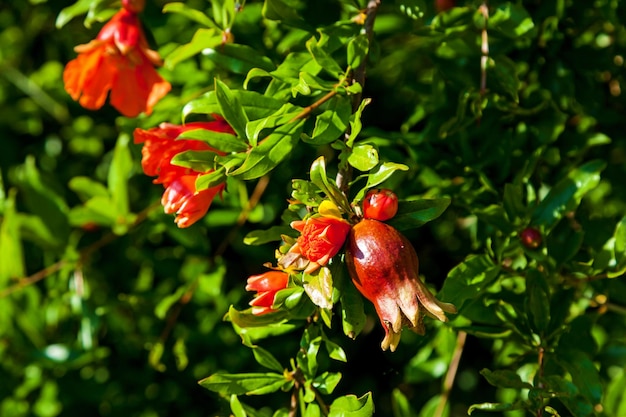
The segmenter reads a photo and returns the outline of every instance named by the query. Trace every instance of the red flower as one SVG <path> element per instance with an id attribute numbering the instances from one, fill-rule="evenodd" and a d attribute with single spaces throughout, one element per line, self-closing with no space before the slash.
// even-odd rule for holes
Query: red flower
<path id="1" fill-rule="evenodd" d="M 154 105 L 172 89 L 170 83 L 162 79 L 153 67 L 162 65 L 162 60 L 157 52 L 150 49 L 137 14 L 133 11 L 142 7 L 141 1 L 126 1 L 123 8 L 102 28 L 96 39 L 86 44 L 75 47 L 78 57 L 67 64 L 63 76 L 65 88 L 69 95 L 87 109 L 96 110 L 102 107 L 109 93 L 111 105 L 126 117 L 134 117 L 143 112 L 150 114 Z"/>
<path id="2" fill-rule="evenodd" d="M 177 213 L 175 221 L 179 227 L 188 227 L 204 216 L 208 210 L 215 196 L 223 191 L 225 184 L 221 184 L 201 191 L 196 191 L 195 182 L 198 177 L 204 173 L 189 168 L 173 165 L 170 160 L 177 154 L 189 150 L 207 150 L 223 155 L 223 153 L 200 141 L 185 139 L 177 139 L 182 132 L 197 129 L 203 129 L 227 133 L 234 133 L 228 124 L 222 118 L 218 118 L 211 122 L 193 122 L 182 126 L 165 123 L 149 130 L 135 129 L 134 134 L 134 143 L 143 143 L 142 154 L 142 167 L 146 175 L 157 177 L 153 183 L 162 183 L 166 189 L 162 198 L 162 202 L 165 212 L 169 214 Z"/>
<path id="3" fill-rule="evenodd" d="M 364 219 L 353 227 L 349 235 L 346 254 L 346 262 L 353 282 L 362 295 L 373 303 L 386 333 L 385 337 L 381 344 L 383 351 L 389 348 L 394 352 L 399 342 L 402 328 L 405 324 L 418 334 L 424 334 L 423 315 L 426 314 L 439 320 L 446 321 L 445 313 L 455 313 L 456 309 L 452 304 L 440 302 L 433 296 L 418 275 L 418 257 L 410 242 L 393 227 L 374 219 Z"/>
<path id="4" fill-rule="evenodd" d="M 305 257 L 309 262 L 305 272 L 310 273 L 327 264 L 330 259 L 336 255 L 343 246 L 351 227 L 349 223 L 341 217 L 337 208 L 334 204 L 327 200 L 320 205 L 318 215 L 309 218 L 304 221 L 295 221 L 291 223 L 291 227 L 301 232 L 295 245 L 288 251 L 293 254 L 299 254 Z"/>
<path id="5" fill-rule="evenodd" d="M 288 273 L 280 271 L 273 271 L 275 270 L 258 275 L 249 276 L 245 289 L 248 291 L 256 291 L 257 293 L 256 297 L 249 303 L 252 307 L 252 313 L 256 315 L 260 315 L 276 311 L 272 307 L 274 303 L 276 294 L 279 291 L 287 287 L 289 277 Z"/>

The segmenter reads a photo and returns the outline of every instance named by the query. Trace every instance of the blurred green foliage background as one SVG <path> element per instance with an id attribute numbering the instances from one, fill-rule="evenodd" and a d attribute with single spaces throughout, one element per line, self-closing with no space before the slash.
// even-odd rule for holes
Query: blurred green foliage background
<path id="1" fill-rule="evenodd" d="M 131 142 L 134 127 L 150 128 L 163 121 L 180 122 L 182 105 L 213 87 L 214 76 L 240 87 L 246 74 L 209 53 L 175 61 L 169 54 L 191 41 L 197 26 L 181 15 L 160 13 L 166 1 L 148 1 L 142 18 L 167 65 L 160 71 L 175 87 L 150 116 L 126 120 L 108 106 L 97 112 L 85 111 L 63 91 L 63 65 L 75 56 L 72 47 L 94 38 L 102 24 L 94 20 L 87 29 L 80 17 L 57 29 L 55 19 L 72 1 L 33 0 L 29 2 L 3 2 L 0 13 L 0 416 L 229 416 L 228 402 L 198 386 L 197 381 L 219 370 L 243 372 L 258 368 L 249 350 L 223 318 L 231 304 L 244 309 L 251 296 L 244 291 L 245 279 L 274 258 L 274 245 L 245 246 L 242 239 L 248 232 L 278 224 L 291 192 L 290 178 L 304 178 L 315 156 L 324 155 L 333 162 L 333 148 L 300 146 L 268 179 L 249 184 L 230 179 L 224 199 L 216 201 L 205 219 L 189 229 L 179 230 L 158 204 L 162 189 L 141 173 L 140 148 Z M 381 158 L 410 166 L 387 183 L 401 198 L 451 196 L 452 204 L 439 220 L 407 233 L 419 253 L 422 273 L 435 288 L 441 288 L 447 274 L 470 254 L 485 254 L 507 262 L 533 262 L 534 253 L 520 248 L 516 233 L 533 221 L 550 236 L 547 262 L 557 271 L 550 285 L 552 306 L 561 302 L 570 310 L 559 324 L 569 326 L 560 343 L 578 345 L 593 362 L 601 381 L 603 406 L 588 415 L 626 416 L 626 288 L 623 269 L 626 232 L 626 63 L 626 5 L 616 0 L 490 2 L 488 93 L 480 90 L 481 27 L 479 2 L 458 2 L 459 8 L 435 20 L 435 5 L 421 0 L 383 1 L 377 19 L 364 96 L 373 98 L 363 117 L 363 137 L 378 148 Z M 338 390 L 341 394 L 373 392 L 378 415 L 404 417 L 411 407 L 417 413 L 438 393 L 455 345 L 456 333 L 451 327 L 430 323 L 427 337 L 405 334 L 397 353 L 380 352 L 381 331 L 374 311 L 368 307 L 369 323 L 356 341 L 347 340 L 336 327 L 328 334 L 347 351 L 348 364 L 324 364 L 344 375 Z M 478 371 L 510 366 L 520 341 L 491 332 L 486 339 L 476 332 L 468 336 L 450 402 L 449 416 L 462 416 L 474 402 L 507 401 L 514 397 L 510 389 L 492 387 Z M 289 51 L 301 49 L 306 32 L 262 18 L 263 2 L 249 1 L 231 29 L 237 43 L 251 46 L 278 64 Z M 544 224 L 533 209 L 552 187 L 578 167 L 596 159 L 605 163 L 600 178 L 574 197 L 572 210 L 559 206 Z M 350 18 L 342 1 L 288 1 L 314 28 Z M 521 185 L 525 203 L 516 219 L 504 214 L 505 184 Z M 298 349 L 298 338 L 286 334 L 265 344 L 278 357 L 287 357 Z M 259 408 L 286 406 L 288 394 L 244 400 Z M 518 296 L 513 279 L 484 297 L 489 300 Z M 208 1 L 191 0 L 186 5 L 204 11 L 211 9 Z M 501 319 L 480 324 L 505 331 Z M 472 321 L 488 320 L 483 310 L 479 315 L 465 314 Z M 398 407 L 400 396 L 409 400 L 410 407 Z M 261 200 L 248 212 L 247 207 L 257 196 Z M 113 10 L 103 6 L 102 19 Z"/>

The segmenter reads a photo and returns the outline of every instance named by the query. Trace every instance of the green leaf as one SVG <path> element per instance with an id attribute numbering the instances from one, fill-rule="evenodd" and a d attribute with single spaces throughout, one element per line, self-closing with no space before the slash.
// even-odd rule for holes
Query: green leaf
<path id="1" fill-rule="evenodd" d="M 101 183 L 90 178 L 85 176 L 78 176 L 71 179 L 68 184 L 69 188 L 78 194 L 82 199 L 87 200 L 90 198 L 97 196 L 104 197 L 108 197 L 109 193 L 108 189 Z"/>
<path id="2" fill-rule="evenodd" d="M 451 201 L 448 197 L 433 199 L 426 199 L 410 201 L 403 201 L 399 202 L 397 214 L 391 219 L 387 223 L 399 230 L 405 230 L 418 227 L 439 217 L 447 208 Z"/>
<path id="3" fill-rule="evenodd" d="M 55 24 L 56 28 L 60 29 L 77 16 L 87 13 L 87 16 L 84 23 L 89 29 L 91 23 L 96 20 L 102 21 L 107 19 L 113 12 L 104 8 L 108 6 L 106 0 L 80 0 L 75 3 L 62 9 L 57 18 Z M 105 9 L 105 16 L 100 16 Z"/>
<path id="4" fill-rule="evenodd" d="M 63 247 L 68 238 L 70 232 L 68 214 L 69 209 L 63 198 L 56 192 L 56 188 L 48 181 L 49 177 L 41 175 L 37 168 L 33 157 L 28 156 L 23 166 L 16 170 L 16 182 L 19 187 L 23 199 L 29 212 L 41 218 L 43 222 L 49 230 L 51 235 L 55 237 L 58 247 Z"/>
<path id="5" fill-rule="evenodd" d="M 214 21 L 204 13 L 198 10 L 192 8 L 188 6 L 184 3 L 176 2 L 171 3 L 167 3 L 163 8 L 162 13 L 173 13 L 178 14 L 184 16 L 193 21 L 210 28 L 214 28 L 218 29 L 218 27 Z"/>
<path id="6" fill-rule="evenodd" d="M 334 390 L 341 380 L 342 374 L 338 372 L 325 372 L 318 376 L 314 379 L 312 384 L 315 388 L 319 390 L 321 394 L 326 395 L 330 395 Z"/>
<path id="7" fill-rule="evenodd" d="M 337 398 L 333 401 L 330 407 L 328 417 L 371 417 L 374 413 L 374 405 L 370 391 L 368 393 L 358 398 L 353 395 L 348 395 Z"/>
<path id="8" fill-rule="evenodd" d="M 238 311 L 232 306 L 228 309 L 227 318 L 233 323 L 242 328 L 268 326 L 278 323 L 283 319 L 287 317 L 287 312 L 283 311 L 279 311 L 274 313 L 269 313 L 261 315 L 255 315 L 247 311 Z"/>
<path id="9" fill-rule="evenodd" d="M 310 31 L 310 27 L 298 14 L 294 8 L 282 0 L 265 0 L 262 11 L 263 16 L 270 20 L 282 21 L 284 24 L 309 31 Z"/>
<path id="10" fill-rule="evenodd" d="M 621 368 L 621 372 L 608 383 L 603 400 L 603 410 L 606 414 L 615 416 L 626 415 L 626 372 Z"/>
<path id="11" fill-rule="evenodd" d="M 367 144 L 359 144 L 354 147 L 351 151 L 348 157 L 348 163 L 355 168 L 361 171 L 368 171 L 372 169 L 379 164 L 378 152 L 377 149 L 371 145 Z"/>
<path id="12" fill-rule="evenodd" d="M 212 148 L 226 153 L 235 152 L 242 152 L 247 150 L 248 146 L 246 142 L 240 138 L 231 134 L 213 131 L 205 129 L 192 129 L 184 132 L 178 137 L 182 139 L 191 139 L 203 141 Z"/>
<path id="13" fill-rule="evenodd" d="M 314 130 L 311 139 L 302 141 L 319 145 L 327 144 L 336 140 L 346 131 L 351 113 L 351 107 L 350 100 L 346 97 L 334 97 L 327 103 L 325 111 L 317 116 Z"/>
<path id="14" fill-rule="evenodd" d="M 376 172 L 370 173 L 364 176 L 367 178 L 367 182 L 365 186 L 357 193 L 353 201 L 358 202 L 362 200 L 368 190 L 382 183 L 388 179 L 394 172 L 399 171 L 406 171 L 409 169 L 407 165 L 389 162 L 381 163 Z M 358 178 L 362 178 L 362 176 Z"/>
<path id="15" fill-rule="evenodd" d="M 307 50 L 309 51 L 315 61 L 325 70 L 335 78 L 339 79 L 343 73 L 343 69 L 321 45 L 326 45 L 327 35 L 322 33 L 319 41 L 314 37 L 310 38 L 306 43 Z"/>
<path id="16" fill-rule="evenodd" d="M 274 113 L 266 117 L 249 122 L 246 127 L 247 136 L 251 143 L 257 143 L 260 134 L 267 131 L 294 121 L 301 114 L 303 110 L 301 107 L 295 106 L 289 103 L 286 103 Z"/>
<path id="17" fill-rule="evenodd" d="M 360 34 L 349 41 L 347 48 L 347 60 L 350 67 L 354 69 L 358 68 L 361 64 L 366 58 L 368 53 L 369 48 L 369 44 L 368 39 L 366 34 Z"/>
<path id="18" fill-rule="evenodd" d="M 564 178 L 557 183 L 540 203 L 534 211 L 532 215 L 532 225 L 551 227 L 567 212 L 575 209 L 578 205 L 586 193 L 597 187 L 600 181 L 600 172 L 605 168 L 606 162 L 599 160 L 593 160 L 573 170 Z"/>
<path id="19" fill-rule="evenodd" d="M 462 304 L 467 300 L 478 300 L 480 294 L 487 290 L 500 273 L 500 266 L 493 263 L 489 256 L 485 255 L 469 255 L 465 260 L 450 271 L 439 294 L 440 298 L 455 305 L 461 311 Z"/>
<path id="20" fill-rule="evenodd" d="M 335 183 L 327 177 L 326 170 L 325 158 L 322 156 L 316 159 L 312 164 L 310 170 L 310 176 L 311 182 L 321 189 L 325 193 L 327 197 L 334 201 L 337 206 L 341 208 L 347 213 L 351 212 L 350 206 L 343 193 L 339 189 Z"/>
<path id="21" fill-rule="evenodd" d="M 7 198 L 4 203 L 4 211 L 0 226 L 0 285 L 4 285 L 9 279 L 22 278 L 25 274 L 25 270 L 20 231 L 20 225 L 15 206 L 16 189 L 11 189 Z"/>
<path id="22" fill-rule="evenodd" d="M 364 305 L 363 298 L 353 285 L 348 284 L 342 289 L 340 298 L 341 308 L 342 327 L 345 335 L 353 339 L 357 337 L 364 328 L 367 318 L 364 309 Z"/>
<path id="23" fill-rule="evenodd" d="M 133 169 L 133 160 L 130 152 L 129 145 L 130 137 L 126 134 L 120 134 L 113 153 L 113 157 L 109 171 L 107 181 L 108 187 L 118 220 L 117 223 L 122 227 L 116 231 L 124 234 L 125 230 L 125 224 L 130 223 L 128 216 L 130 211 L 128 192 L 128 182 Z"/>
<path id="24" fill-rule="evenodd" d="M 251 346 L 256 361 L 261 365 L 271 370 L 281 373 L 284 371 L 284 367 L 280 363 L 270 352 L 264 349 L 259 346 Z"/>
<path id="25" fill-rule="evenodd" d="M 244 244 L 249 245 L 260 245 L 271 242 L 281 241 L 281 235 L 288 234 L 292 233 L 293 229 L 287 226 L 273 226 L 266 230 L 254 230 L 250 232 L 245 236 L 243 240 Z"/>
<path id="26" fill-rule="evenodd" d="M 273 114 L 281 108 L 284 104 L 281 100 L 266 96 L 257 92 L 242 90 L 231 90 L 231 92 L 236 98 L 250 120 L 255 120 L 267 117 Z M 183 114 L 185 117 L 191 114 L 205 114 L 209 115 L 216 114 L 220 114 L 221 108 L 215 91 L 211 91 L 205 95 L 187 104 L 183 109 Z"/>
<path id="27" fill-rule="evenodd" d="M 523 202 L 523 191 L 521 186 L 516 184 L 506 183 L 504 187 L 503 205 L 508 218 L 511 223 L 515 223 L 516 220 L 524 217 L 526 213 L 526 208 Z"/>
<path id="28" fill-rule="evenodd" d="M 197 172 L 206 172 L 213 169 L 215 166 L 215 161 L 214 161 L 216 153 L 212 151 L 195 151 L 189 150 L 176 154 L 171 160 L 171 164 L 178 166 L 189 168 Z"/>
<path id="29" fill-rule="evenodd" d="M 246 45 L 236 44 L 220 44 L 222 43 L 205 48 L 202 53 L 218 65 L 227 70 L 236 74 L 247 74 L 251 69 L 258 68 L 265 71 L 272 71 L 276 68 L 272 61 L 267 57 L 259 52 L 258 50 Z"/>
<path id="30" fill-rule="evenodd" d="M 599 404 L 602 397 L 602 383 L 598 371 L 590 357 L 585 353 L 578 350 L 573 345 L 570 349 L 560 348 L 557 355 L 553 359 L 571 375 L 572 381 L 584 398 L 592 405 Z"/>
<path id="31" fill-rule="evenodd" d="M 304 120 L 298 120 L 279 127 L 275 130 L 267 137 L 262 140 L 259 145 L 251 149 L 242 165 L 236 170 L 229 174 L 245 180 L 249 180 L 258 178 L 268 173 L 272 170 L 290 154 L 293 148 L 298 141 L 300 133 L 304 124 Z"/>
<path id="32" fill-rule="evenodd" d="M 198 382 L 201 386 L 209 390 L 225 395 L 261 395 L 271 393 L 279 390 L 286 381 L 282 374 L 272 373 L 242 373 L 238 374 L 216 373 Z"/>
<path id="33" fill-rule="evenodd" d="M 325 346 L 330 358 L 339 361 L 343 362 L 347 362 L 346 354 L 342 347 L 339 345 L 326 338 L 324 340 Z"/>
<path id="34" fill-rule="evenodd" d="M 226 84 L 215 78 L 215 95 L 220 109 L 220 113 L 233 129 L 239 138 L 246 138 L 246 125 L 248 122 L 248 118 L 239 100 L 238 95 L 234 94 Z"/>
<path id="35" fill-rule="evenodd" d="M 398 388 L 394 388 L 392 392 L 392 403 L 393 417 L 414 417 L 416 414 L 410 405 L 409 401 L 402 391 Z"/>
<path id="36" fill-rule="evenodd" d="M 237 396 L 237 395 L 232 394 L 230 398 L 230 407 L 234 417 L 247 417 L 247 415 L 242 405 Z"/>
<path id="37" fill-rule="evenodd" d="M 207 49 L 216 47 L 222 43 L 222 36 L 220 32 L 213 28 L 206 29 L 204 28 L 199 28 L 194 34 L 190 42 L 179 46 L 167 55 L 164 64 L 166 68 L 171 69 L 175 68 L 177 64 Z"/>
<path id="38" fill-rule="evenodd" d="M 332 309 L 333 304 L 332 300 L 333 286 L 332 276 L 328 267 L 321 267 L 313 274 L 303 273 L 302 279 L 305 291 L 313 303 L 319 307 L 325 309 Z"/>
<path id="39" fill-rule="evenodd" d="M 521 378 L 518 374 L 513 371 L 509 370 L 501 370 L 491 371 L 487 369 L 480 370 L 480 372 L 490 384 L 496 387 L 503 388 L 526 389 L 532 388 L 532 385 L 526 382 L 523 382 Z"/>
<path id="40" fill-rule="evenodd" d="M 502 34 L 510 38 L 518 38 L 526 34 L 534 28 L 534 23 L 531 17 L 521 4 L 514 4 L 510 2 L 506 2 L 495 9 L 488 21 L 488 29 Z"/>
<path id="41" fill-rule="evenodd" d="M 507 57 L 502 55 L 491 58 L 490 60 L 490 64 L 487 69 L 487 76 L 489 88 L 499 93 L 503 93 L 509 96 L 511 100 L 518 102 L 519 100 L 518 92 L 520 83 L 517 76 L 517 67 L 514 61 Z"/>
<path id="42" fill-rule="evenodd" d="M 529 268 L 526 272 L 526 310 L 535 331 L 540 332 L 545 331 L 550 323 L 550 291 L 545 277 L 541 272 L 534 268 Z"/>
<path id="43" fill-rule="evenodd" d="M 371 103 L 371 98 L 367 98 L 362 100 L 356 112 L 351 116 L 350 124 L 351 128 L 350 131 L 350 135 L 345 145 L 349 148 L 353 147 L 354 142 L 360 133 L 362 129 L 362 120 L 361 122 L 362 113 L 367 105 Z"/>

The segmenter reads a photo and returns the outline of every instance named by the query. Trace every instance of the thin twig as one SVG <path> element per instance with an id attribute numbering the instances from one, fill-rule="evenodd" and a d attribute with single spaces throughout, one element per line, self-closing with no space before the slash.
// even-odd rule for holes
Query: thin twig
<path id="1" fill-rule="evenodd" d="M 538 349 L 538 368 L 539 377 L 538 388 L 540 388 L 539 395 L 541 405 L 537 411 L 537 417 L 543 417 L 543 400 L 541 390 L 543 387 L 543 382 L 542 382 L 544 374 L 544 357 L 545 351 L 544 347 L 540 345 Z"/>
<path id="2" fill-rule="evenodd" d="M 466 339 L 467 333 L 463 331 L 460 331 L 457 336 L 457 340 L 451 361 L 446 375 L 440 400 L 432 417 L 441 417 L 445 410 L 446 405 L 448 402 L 453 385 L 455 380 Z"/>

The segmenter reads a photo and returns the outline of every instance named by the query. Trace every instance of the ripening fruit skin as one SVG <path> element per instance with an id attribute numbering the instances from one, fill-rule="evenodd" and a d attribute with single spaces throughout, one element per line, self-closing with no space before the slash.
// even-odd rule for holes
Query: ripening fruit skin
<path id="1" fill-rule="evenodd" d="M 520 240 L 525 247 L 529 249 L 537 249 L 541 245 L 543 240 L 541 232 L 537 229 L 532 227 L 528 227 L 523 230 L 519 235 Z"/>
<path id="2" fill-rule="evenodd" d="M 388 220 L 394 217 L 398 209 L 398 199 L 396 195 L 393 191 L 386 189 L 372 189 L 367 193 L 363 203 L 363 208 L 364 218 L 382 221 Z"/>
<path id="3" fill-rule="evenodd" d="M 452 304 L 440 302 L 433 296 L 418 275 L 418 257 L 411 243 L 399 232 L 391 226 L 373 219 L 364 219 L 352 227 L 347 242 L 346 261 L 353 283 L 363 296 L 373 303 L 386 333 L 385 337 L 381 344 L 383 351 L 389 348 L 394 352 L 399 342 L 402 328 L 405 324 L 418 334 L 424 334 L 425 330 L 422 320 L 425 314 L 442 321 L 448 321 L 444 312 L 455 313 L 456 309 Z"/>

